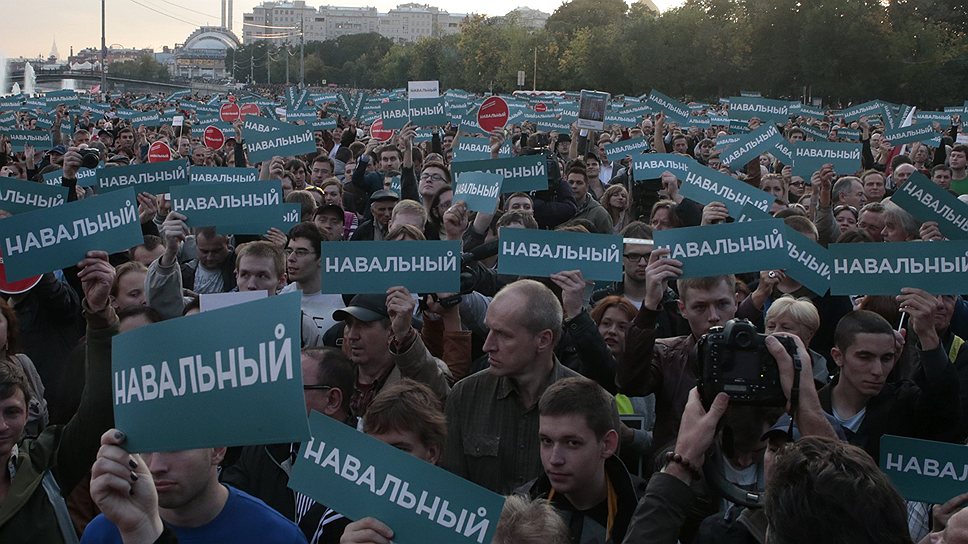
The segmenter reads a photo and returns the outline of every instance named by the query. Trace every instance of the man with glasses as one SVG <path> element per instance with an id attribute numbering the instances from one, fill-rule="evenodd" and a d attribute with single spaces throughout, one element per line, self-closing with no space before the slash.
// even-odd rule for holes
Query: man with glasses
<path id="1" fill-rule="evenodd" d="M 309 317 L 322 335 L 335 323 L 332 317 L 334 311 L 344 306 L 342 298 L 339 294 L 321 294 L 321 250 L 322 234 L 314 222 L 302 222 L 291 228 L 288 234 L 289 241 L 285 250 L 288 278 L 290 283 L 282 289 L 281 294 L 297 291 L 302 293 L 301 307 L 304 314 Z"/>

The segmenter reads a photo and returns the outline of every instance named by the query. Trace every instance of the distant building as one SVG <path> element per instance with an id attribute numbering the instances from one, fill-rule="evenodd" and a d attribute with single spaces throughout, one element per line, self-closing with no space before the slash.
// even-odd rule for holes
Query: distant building
<path id="1" fill-rule="evenodd" d="M 495 17 L 495 19 L 504 20 L 513 20 L 522 26 L 534 29 L 543 29 L 551 14 L 527 7 L 519 7 L 500 17 Z"/>
<path id="2" fill-rule="evenodd" d="M 174 51 L 174 65 L 169 64 L 169 71 L 173 76 L 189 79 L 196 78 L 221 79 L 229 76 L 231 71 L 226 68 L 227 50 L 241 47 L 237 37 L 229 30 L 220 26 L 209 26 L 199 28 L 190 35 L 183 44 L 176 44 Z"/>
<path id="3" fill-rule="evenodd" d="M 253 8 L 253 12 L 243 14 L 243 43 L 250 44 L 262 41 L 270 41 L 275 44 L 297 44 L 300 40 L 300 28 L 304 34 L 306 41 L 324 41 L 346 35 L 376 32 L 398 43 L 414 42 L 422 38 L 456 34 L 466 14 L 452 14 L 432 6 L 412 3 L 400 5 L 386 13 L 380 13 L 374 7 L 321 6 L 317 9 L 306 5 L 305 0 L 295 0 L 290 2 L 267 1 Z"/>

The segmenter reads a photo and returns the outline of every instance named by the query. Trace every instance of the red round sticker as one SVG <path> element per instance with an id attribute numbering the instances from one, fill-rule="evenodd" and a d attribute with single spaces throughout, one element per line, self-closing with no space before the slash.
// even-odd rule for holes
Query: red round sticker
<path id="1" fill-rule="evenodd" d="M 370 136 L 379 141 L 387 141 L 393 136 L 394 132 L 392 129 L 384 129 L 382 119 L 378 119 L 370 126 Z"/>
<path id="2" fill-rule="evenodd" d="M 13 282 L 8 282 L 6 278 L 5 269 L 2 257 L 0 257 L 0 293 L 11 295 L 23 293 L 29 290 L 39 283 L 41 279 L 40 275 Z"/>
<path id="3" fill-rule="evenodd" d="M 257 104 L 251 103 L 247 103 L 240 106 L 240 116 L 243 121 L 245 120 L 247 115 L 251 115 L 256 116 L 260 115 L 261 109 Z"/>
<path id="4" fill-rule="evenodd" d="M 225 144 L 225 136 L 222 130 L 215 126 L 209 126 L 204 130 L 203 137 L 204 143 L 209 149 L 218 150 Z"/>
<path id="5" fill-rule="evenodd" d="M 505 126 L 509 117 L 509 108 L 505 100 L 495 95 L 484 100 L 479 109 L 477 117 L 479 127 L 486 132 L 490 132 L 494 130 Z"/>
<path id="6" fill-rule="evenodd" d="M 224 104 L 220 107 L 220 119 L 225 122 L 232 123 L 239 119 L 241 112 L 239 105 L 234 103 L 230 103 Z"/>
<path id="7" fill-rule="evenodd" d="M 169 146 L 164 141 L 157 141 L 152 143 L 148 151 L 148 162 L 153 163 L 169 161 L 172 159 L 172 152 Z"/>
<path id="8" fill-rule="evenodd" d="M 534 107 L 534 111 L 539 112 L 537 113 L 542 113 L 547 112 L 548 108 L 546 104 L 542 102 L 537 102 Z"/>

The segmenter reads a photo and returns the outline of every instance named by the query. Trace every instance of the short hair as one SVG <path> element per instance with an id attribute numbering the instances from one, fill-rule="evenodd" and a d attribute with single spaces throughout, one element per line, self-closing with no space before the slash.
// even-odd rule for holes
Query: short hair
<path id="1" fill-rule="evenodd" d="M 380 147 L 377 153 L 377 157 L 381 159 L 384 153 L 391 152 L 395 153 L 402 162 L 403 158 L 403 153 L 399 148 L 391 144 L 387 144 L 381 147 Z"/>
<path id="2" fill-rule="evenodd" d="M 335 172 L 335 163 L 326 153 L 322 153 L 318 155 L 312 160 L 313 164 L 318 163 L 328 163 L 332 170 Z"/>
<path id="3" fill-rule="evenodd" d="M 396 226 L 388 232 L 385 238 L 388 241 L 400 238 L 417 240 L 421 241 L 426 240 L 426 236 L 421 230 L 414 226 L 409 224 L 402 224 Z"/>
<path id="4" fill-rule="evenodd" d="M 337 177 L 331 177 L 324 180 L 317 186 L 321 191 L 325 191 L 326 188 L 330 186 L 336 186 L 338 189 L 340 194 L 342 195 L 344 190 L 343 184 Z"/>
<path id="5" fill-rule="evenodd" d="M 207 226 L 205 227 L 201 227 L 196 229 L 195 234 L 196 240 L 199 238 L 204 238 L 212 240 L 216 240 L 221 239 L 224 243 L 228 244 L 228 235 L 218 233 L 215 227 Z"/>
<path id="6" fill-rule="evenodd" d="M 20 336 L 19 321 L 15 311 L 6 300 L 0 297 L 0 312 L 6 322 L 6 337 L 7 341 L 6 350 L 8 355 L 11 354 L 19 353 L 20 349 L 19 342 Z"/>
<path id="7" fill-rule="evenodd" d="M 686 278 L 677 280 L 677 289 L 680 299 L 685 303 L 687 291 L 695 289 L 710 290 L 722 284 L 726 284 L 731 291 L 734 289 L 736 279 L 735 276 L 731 275 L 721 275 L 701 277 Z"/>
<path id="8" fill-rule="evenodd" d="M 438 209 L 444 194 L 448 192 L 453 192 L 452 185 L 446 184 L 438 188 L 432 196 L 429 211 L 429 217 L 438 225 L 443 224 L 443 218 Z"/>
<path id="9" fill-rule="evenodd" d="M 115 279 L 110 291 L 110 295 L 113 297 L 117 297 L 119 290 L 120 282 L 123 276 L 136 272 L 141 272 L 147 274 L 148 269 L 145 265 L 137 261 L 128 261 L 118 266 L 116 269 Z"/>
<path id="10" fill-rule="evenodd" d="M 391 214 L 391 223 L 400 213 L 409 213 L 419 215 L 424 226 L 428 219 L 427 209 L 422 204 L 416 201 L 408 199 L 403 199 L 395 204 Z"/>
<path id="11" fill-rule="evenodd" d="M 951 153 L 958 152 L 968 155 L 968 145 L 963 144 L 960 144 L 953 146 L 951 150 Z"/>
<path id="12" fill-rule="evenodd" d="M 286 270 L 285 257 L 284 253 L 281 248 L 267 241 L 258 240 L 242 244 L 236 248 L 236 270 L 238 270 L 242 258 L 248 256 L 258 258 L 268 258 L 272 260 L 278 276 L 282 277 Z"/>
<path id="13" fill-rule="evenodd" d="M 854 310 L 844 315 L 837 324 L 834 335 L 834 345 L 844 353 L 853 343 L 858 334 L 884 334 L 893 337 L 894 331 L 889 322 L 879 314 L 864 310 Z"/>
<path id="14" fill-rule="evenodd" d="M 491 544 L 569 544 L 571 540 L 569 531 L 564 521 L 555 509 L 546 499 L 533 499 L 520 495 L 511 495 L 506 498 Z"/>
<path id="15" fill-rule="evenodd" d="M 803 215 L 790 215 L 783 218 L 784 223 L 795 231 L 805 235 L 812 233 L 815 239 L 819 239 L 819 234 L 816 225 L 805 216 Z"/>
<path id="16" fill-rule="evenodd" d="M 873 213 L 885 213 L 885 205 L 881 202 L 869 202 L 862 206 L 858 212 L 858 216 L 862 213 L 866 211 Z"/>
<path id="17" fill-rule="evenodd" d="M 839 202 L 840 196 L 848 191 L 855 181 L 862 184 L 861 179 L 853 176 L 844 176 L 837 180 L 833 185 L 831 192 L 831 201 L 835 203 Z"/>
<path id="18" fill-rule="evenodd" d="M 504 201 L 505 205 L 511 200 L 515 198 L 525 198 L 529 200 L 533 205 L 533 198 L 526 193 L 520 192 L 515 192 L 506 197 Z"/>
<path id="19" fill-rule="evenodd" d="M 932 176 L 937 172 L 940 171 L 946 171 L 950 173 L 952 173 L 951 167 L 945 164 L 939 164 L 931 168 L 930 172 Z"/>
<path id="20" fill-rule="evenodd" d="M 787 544 L 810 544 L 821 542 L 835 544 L 875 544 L 910 543 L 905 503 L 869 454 L 857 447 L 831 438 L 810 436 L 789 445 L 777 456 L 765 494 L 765 510 L 772 541 Z"/>
<path id="21" fill-rule="evenodd" d="M 814 333 L 819 329 L 820 323 L 820 318 L 819 313 L 815 305 L 807 298 L 795 298 L 790 295 L 785 295 L 773 301 L 766 313 L 765 320 L 775 319 L 779 319 L 785 316 L 789 316 L 795 321 L 805 326 Z"/>
<path id="22" fill-rule="evenodd" d="M 836 243 L 868 243 L 874 241 L 867 232 L 862 229 L 856 228 L 851 228 L 842 232 L 835 242 Z"/>
<path id="23" fill-rule="evenodd" d="M 581 176 L 586 184 L 588 183 L 588 177 L 586 169 L 582 166 L 578 165 L 574 165 L 569 168 L 567 172 L 566 176 L 572 174 L 576 174 Z"/>
<path id="24" fill-rule="evenodd" d="M 321 245 L 323 238 L 322 234 L 318 226 L 314 223 L 310 221 L 303 221 L 293 226 L 288 232 L 287 236 L 290 241 L 299 238 L 304 238 L 309 240 L 314 253 L 318 256 L 320 255 Z"/>
<path id="25" fill-rule="evenodd" d="M 551 330 L 553 334 L 553 346 L 561 336 L 563 319 L 563 312 L 561 304 L 557 296 L 545 285 L 534 280 L 522 279 L 506 285 L 499 291 L 492 300 L 492 304 L 499 299 L 513 292 L 520 292 L 526 300 L 525 306 L 519 309 L 518 314 L 520 318 L 518 325 L 535 334 L 545 330 Z"/>
<path id="26" fill-rule="evenodd" d="M 355 382 L 355 367 L 345 354 L 337 349 L 325 347 L 303 349 L 300 353 L 316 363 L 317 367 L 316 378 L 317 384 L 328 385 L 340 390 L 342 394 L 343 402 L 347 412 L 350 399 L 354 390 Z"/>
<path id="27" fill-rule="evenodd" d="M 921 223 L 911 214 L 899 206 L 895 204 L 888 198 L 883 201 L 884 209 L 885 221 L 893 220 L 904 230 L 909 239 L 917 239 L 919 235 Z"/>
<path id="28" fill-rule="evenodd" d="M 503 213 L 496 223 L 496 228 L 507 226 L 511 224 L 518 223 L 522 224 L 527 229 L 537 229 L 538 227 L 537 223 L 532 214 L 527 213 L 516 210 Z"/>
<path id="29" fill-rule="evenodd" d="M 594 225 L 591 221 L 583 218 L 572 218 L 553 229 L 554 231 L 561 232 L 567 232 L 584 233 L 586 234 L 596 232 Z"/>
<path id="30" fill-rule="evenodd" d="M 806 137 L 806 133 L 802 129 L 798 127 L 795 127 L 788 131 L 788 140 L 790 137 L 791 139 L 794 134 L 799 134 L 805 138 Z"/>
<path id="31" fill-rule="evenodd" d="M 294 158 L 285 163 L 285 170 L 289 171 L 300 170 L 307 171 L 308 169 L 304 161 Z"/>
<path id="32" fill-rule="evenodd" d="M 444 176 L 448 185 L 452 184 L 451 172 L 443 162 L 437 161 L 428 161 L 423 164 L 423 170 L 432 167 L 438 168 L 444 172 Z"/>
<path id="33" fill-rule="evenodd" d="M 293 190 L 285 197 L 284 202 L 289 203 L 296 203 L 300 204 L 300 218 L 305 221 L 311 219 L 316 208 L 317 204 L 315 199 L 308 191 L 302 190 Z"/>
<path id="34" fill-rule="evenodd" d="M 26 374 L 18 362 L 9 357 L 0 359 L 0 400 L 5 400 L 13 396 L 16 390 L 20 389 L 24 395 L 25 407 L 29 405 L 31 397 L 31 387 Z"/>
<path id="35" fill-rule="evenodd" d="M 651 226 L 641 221 L 632 221 L 622 229 L 621 234 L 624 238 L 652 239 L 653 233 Z"/>
<path id="36" fill-rule="evenodd" d="M 385 434 L 389 432 L 412 432 L 424 446 L 435 446 L 442 451 L 445 443 L 447 431 L 446 421 L 441 402 L 428 386 L 407 377 L 383 388 L 375 397 L 367 410 L 363 425 L 364 432 L 368 434 Z"/>
<path id="37" fill-rule="evenodd" d="M 573 377 L 559 380 L 549 386 L 541 396 L 538 404 L 540 416 L 582 415 L 588 426 L 599 440 L 603 438 L 608 431 L 617 431 L 620 425 L 615 398 L 604 390 L 598 383 L 583 377 Z"/>
<path id="38" fill-rule="evenodd" d="M 872 175 L 876 175 L 880 176 L 883 180 L 885 177 L 883 172 L 873 169 L 869 169 L 860 174 L 860 178 L 862 182 L 868 177 Z"/>

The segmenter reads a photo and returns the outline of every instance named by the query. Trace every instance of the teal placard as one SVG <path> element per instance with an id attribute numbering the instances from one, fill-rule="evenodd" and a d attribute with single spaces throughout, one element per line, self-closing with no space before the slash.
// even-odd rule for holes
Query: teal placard
<path id="1" fill-rule="evenodd" d="M 251 224 L 261 224 L 278 220 L 279 216 L 277 207 L 282 201 L 281 181 L 277 180 L 236 183 L 204 183 L 171 187 L 171 209 L 188 217 L 186 223 L 191 227 L 223 227 L 228 225 Z"/>
<path id="2" fill-rule="evenodd" d="M 720 134 L 715 140 L 715 148 L 720 154 L 725 153 L 745 137 L 743 134 Z"/>
<path id="3" fill-rule="evenodd" d="M 757 221 L 767 219 L 771 219 L 774 217 L 769 213 L 762 210 L 751 204 L 747 204 L 742 207 L 739 217 L 734 219 L 737 222 Z"/>
<path id="4" fill-rule="evenodd" d="M 829 288 L 830 280 L 830 261 L 827 249 L 792 228 L 785 226 L 784 235 L 788 252 L 789 262 L 785 272 L 812 292 L 819 296 L 823 296 Z"/>
<path id="5" fill-rule="evenodd" d="M 160 113 L 156 110 L 152 110 L 148 112 L 140 112 L 131 118 L 132 127 L 148 126 L 151 127 L 160 125 Z"/>
<path id="6" fill-rule="evenodd" d="M 649 95 L 646 103 L 654 110 L 664 112 L 668 120 L 682 124 L 688 122 L 691 116 L 691 111 L 687 104 L 681 102 L 653 89 Z"/>
<path id="7" fill-rule="evenodd" d="M 53 141 L 51 133 L 46 131 L 16 130 L 10 130 L 5 133 L 10 138 L 11 150 L 14 152 L 23 152 L 25 145 L 33 145 L 37 151 L 50 150 L 53 146 Z"/>
<path id="8" fill-rule="evenodd" d="M 776 143 L 784 139 L 773 123 L 761 127 L 755 131 L 743 136 L 729 146 L 728 151 L 721 154 L 722 162 L 735 168 L 748 162 L 768 150 L 772 150 Z"/>
<path id="9" fill-rule="evenodd" d="M 164 194 L 170 192 L 170 187 L 188 184 L 188 160 L 175 160 L 156 163 L 147 163 L 121 167 L 103 168 L 98 170 L 98 177 L 97 186 L 99 193 L 121 190 L 128 187 L 134 187 L 139 193 L 144 192 L 155 194 Z"/>
<path id="10" fill-rule="evenodd" d="M 308 418 L 312 439 L 301 446 L 289 482 L 290 488 L 325 505 L 349 519 L 377 518 L 393 530 L 393 542 L 397 544 L 445 543 L 450 544 L 485 544 L 491 542 L 504 502 L 503 497 L 394 447 L 370 437 L 332 418 L 313 411 Z"/>
<path id="11" fill-rule="evenodd" d="M 792 143 L 781 135 L 779 138 L 775 138 L 770 141 L 770 148 L 766 151 L 774 154 L 784 165 L 792 165 L 793 159 Z"/>
<path id="12" fill-rule="evenodd" d="M 258 216 L 267 218 L 266 222 L 253 222 L 253 217 L 246 218 L 249 222 L 245 224 L 230 224 L 217 227 L 217 232 L 225 234 L 246 234 L 259 235 L 267 233 L 271 227 L 286 233 L 294 226 L 301 221 L 301 205 L 298 203 L 283 203 L 271 207 L 273 210 L 271 218 L 267 215 L 261 214 Z"/>
<path id="13" fill-rule="evenodd" d="M 639 126 L 638 125 L 641 116 L 631 115 L 626 115 L 619 112 L 606 112 L 604 123 L 605 127 L 609 127 L 613 125 L 616 125 L 628 128 Z"/>
<path id="14" fill-rule="evenodd" d="M 939 134 L 934 129 L 931 123 L 918 123 L 907 126 L 885 131 L 884 138 L 889 141 L 891 145 L 896 146 L 916 142 L 920 142 L 932 139 Z"/>
<path id="15" fill-rule="evenodd" d="M 0 177 L 0 209 L 13 214 L 23 213 L 41 209 L 50 208 L 64 204 L 67 200 L 69 189 L 65 187 L 58 187 L 7 177 Z"/>
<path id="16" fill-rule="evenodd" d="M 460 283 L 461 241 L 383 241 L 329 242 L 323 241 L 322 246 L 322 292 L 343 294 L 384 293 L 392 286 L 404 286 L 413 293 L 458 292 Z"/>
<path id="17" fill-rule="evenodd" d="M 946 190 L 937 185 L 924 175 L 919 172 L 913 172 L 906 183 L 896 190 L 891 201 L 905 210 L 921 221 L 934 221 L 938 223 L 939 229 L 944 236 L 953 240 L 963 240 L 968 239 L 968 204 L 963 202 Z"/>
<path id="18" fill-rule="evenodd" d="M 813 173 L 820 170 L 823 165 L 829 163 L 833 165 L 834 172 L 841 175 L 851 175 L 862 168 L 862 145 L 858 143 L 844 143 L 815 141 L 811 142 L 805 141 L 792 145 L 793 153 L 793 174 L 809 180 Z"/>
<path id="19" fill-rule="evenodd" d="M 280 156 L 285 157 L 316 152 L 315 140 L 311 129 L 305 126 L 299 126 L 276 122 L 262 118 L 247 117 L 243 123 L 249 162 L 253 164 L 269 160 L 274 156 Z M 255 124 L 274 127 L 269 133 L 258 129 L 250 131 L 250 120 L 254 129 Z"/>
<path id="20" fill-rule="evenodd" d="M 859 141 L 861 136 L 861 132 L 859 130 L 842 127 L 835 127 L 831 130 L 831 134 L 835 132 L 838 138 L 846 140 L 855 141 Z"/>
<path id="21" fill-rule="evenodd" d="M 944 128 L 950 127 L 952 119 L 953 113 L 944 111 L 931 111 L 919 110 L 915 112 L 913 119 L 917 121 L 930 123 L 937 122 Z"/>
<path id="22" fill-rule="evenodd" d="M 488 214 L 493 213 L 497 208 L 501 193 L 501 186 L 505 177 L 499 173 L 478 172 L 465 172 L 460 174 L 454 187 L 453 202 L 464 201 L 470 210 Z"/>
<path id="23" fill-rule="evenodd" d="M 560 134 L 566 134 L 570 132 L 570 123 L 566 121 L 550 119 L 548 120 L 544 120 L 536 123 L 536 129 L 540 132 L 556 132 Z"/>
<path id="24" fill-rule="evenodd" d="M 645 137 L 639 137 L 608 144 L 604 147 L 606 156 L 612 160 L 620 160 L 628 156 L 640 154 L 651 149 Z"/>
<path id="25" fill-rule="evenodd" d="M 112 386 L 115 426 L 126 433 L 125 449 L 130 452 L 172 451 L 210 447 L 299 442 L 309 438 L 300 363 L 301 325 L 300 293 L 289 293 L 149 325 L 114 337 L 112 351 Z"/>
<path id="26" fill-rule="evenodd" d="M 307 123 L 311 123 L 318 118 L 318 112 L 314 109 L 303 109 L 295 111 L 287 110 L 286 117 L 287 122 L 291 123 L 295 121 L 303 121 Z"/>
<path id="27" fill-rule="evenodd" d="M 680 194 L 684 197 L 704 205 L 713 202 L 720 202 L 727 206 L 730 216 L 736 218 L 740 217 L 744 206 L 751 204 L 763 212 L 769 211 L 775 199 L 773 195 L 720 172 L 693 162 L 685 178 L 681 178 Z"/>
<path id="28" fill-rule="evenodd" d="M 535 277 L 546 277 L 559 272 L 570 270 L 581 270 L 585 280 L 620 280 L 622 275 L 622 262 L 623 240 L 621 236 L 529 229 L 501 228 L 499 233 L 500 249 L 497 271 L 501 274 Z"/>
<path id="29" fill-rule="evenodd" d="M 501 174 L 504 178 L 501 188 L 502 193 L 526 192 L 547 189 L 549 183 L 545 158 L 540 155 L 532 155 L 509 158 L 451 162 L 452 179 L 457 179 L 461 173 L 476 171 Z"/>
<path id="30" fill-rule="evenodd" d="M 380 112 L 384 128 L 389 129 L 401 129 L 408 121 L 419 127 L 429 127 L 445 125 L 449 121 L 444 98 L 424 98 L 418 99 L 390 101 L 381 105 Z"/>
<path id="31" fill-rule="evenodd" d="M 803 124 L 798 126 L 806 135 L 820 141 L 827 141 L 829 134 L 822 130 L 811 125 Z"/>
<path id="32" fill-rule="evenodd" d="M 943 504 L 954 497 L 965 492 L 968 479 L 968 446 L 889 435 L 883 435 L 880 440 L 880 468 L 888 477 L 901 496 L 908 500 L 936 504 Z"/>
<path id="33" fill-rule="evenodd" d="M 254 182 L 258 180 L 259 170 L 251 168 L 219 167 L 211 167 L 191 166 L 189 169 L 189 181 L 191 184 L 204 183 L 237 183 Z"/>
<path id="34" fill-rule="evenodd" d="M 848 122 L 860 119 L 862 117 L 875 115 L 882 112 L 882 102 L 878 100 L 871 101 L 849 107 L 840 111 L 839 114 L 844 120 Z"/>
<path id="35" fill-rule="evenodd" d="M 144 242 L 138 215 L 136 195 L 132 189 L 115 192 L 60 205 L 55 213 L 42 209 L 12 216 L 2 220 L 3 228 L 0 235 L 7 281 L 15 281 L 74 265 L 81 261 L 89 250 L 101 250 L 112 253 L 124 250 Z"/>
<path id="36" fill-rule="evenodd" d="M 322 118 L 314 121 L 308 124 L 314 131 L 319 130 L 332 130 L 336 129 L 338 125 L 336 118 Z"/>
<path id="37" fill-rule="evenodd" d="M 822 108 L 805 104 L 800 104 L 795 113 L 791 105 L 790 114 L 796 113 L 798 116 L 822 120 L 826 118 L 826 113 Z"/>
<path id="38" fill-rule="evenodd" d="M 757 118 L 763 121 L 773 121 L 779 123 L 784 123 L 789 119 L 790 113 L 789 111 L 790 103 L 786 101 L 753 97 L 729 97 L 729 115 L 730 119 L 748 120 L 753 118 Z"/>
<path id="39" fill-rule="evenodd" d="M 490 142 L 488 138 L 463 136 L 457 140 L 457 146 L 454 151 L 454 162 L 465 161 L 476 161 L 490 158 L 491 154 Z M 499 150 L 499 156 L 508 157 L 512 154 L 509 144 L 504 144 Z"/>
<path id="40" fill-rule="evenodd" d="M 833 244 L 828 247 L 831 261 L 831 295 L 898 295 L 904 287 L 919 288 L 936 295 L 960 294 L 964 291 L 966 273 L 968 273 L 968 241 L 962 240 L 949 241 Z"/>
<path id="41" fill-rule="evenodd" d="M 669 258 L 682 261 L 683 278 L 712 276 L 788 268 L 789 260 L 785 237 L 785 226 L 782 220 L 771 219 L 759 221 L 740 222 L 663 230 L 652 233 L 656 248 L 670 248 Z"/>
<path id="42" fill-rule="evenodd" d="M 633 156 L 632 163 L 633 179 L 637 183 L 661 178 L 662 174 L 667 171 L 675 175 L 679 180 L 684 180 L 690 169 L 696 163 L 691 157 L 683 155 L 667 153 L 663 154 L 647 153 L 641 153 Z"/>
<path id="43" fill-rule="evenodd" d="M 77 174 L 77 182 L 80 187 L 92 187 L 97 185 L 97 173 L 100 168 L 100 165 L 97 169 L 79 168 Z M 44 184 L 55 186 L 62 186 L 62 168 L 43 175 Z"/>

